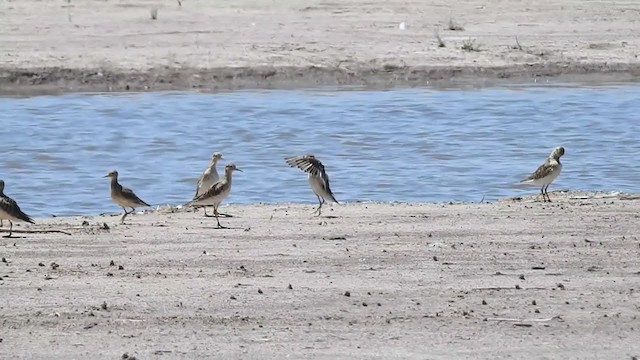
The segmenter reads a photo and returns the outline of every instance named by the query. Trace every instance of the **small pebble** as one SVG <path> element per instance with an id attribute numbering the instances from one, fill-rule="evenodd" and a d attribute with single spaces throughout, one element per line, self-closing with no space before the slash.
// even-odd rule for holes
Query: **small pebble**
<path id="1" fill-rule="evenodd" d="M 536 300 L 533 300 L 532 303 L 532 305 L 536 306 L 537 304 Z"/>
<path id="2" fill-rule="evenodd" d="M 263 292 L 259 287 L 258 292 L 259 294 L 263 294 Z"/>
<path id="3" fill-rule="evenodd" d="M 349 297 L 351 296 L 350 292 L 348 291 L 347 290 L 344 294 L 344 296 Z"/>
<path id="4" fill-rule="evenodd" d="M 112 260 L 111 259 L 109 266 L 115 266 L 115 262 Z"/>
<path id="5" fill-rule="evenodd" d="M 124 270 L 124 267 L 121 265 L 119 265 L 118 268 L 118 270 Z"/>
<path id="6" fill-rule="evenodd" d="M 482 305 L 487 305 L 487 303 L 483 298 L 482 303 Z"/>
<path id="7" fill-rule="evenodd" d="M 291 284 L 289 284 L 288 287 L 289 290 L 292 290 L 293 288 Z"/>

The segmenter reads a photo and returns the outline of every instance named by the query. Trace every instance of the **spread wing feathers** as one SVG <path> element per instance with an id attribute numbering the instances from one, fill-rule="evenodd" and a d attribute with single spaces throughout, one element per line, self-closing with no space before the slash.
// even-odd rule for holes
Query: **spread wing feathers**
<path id="1" fill-rule="evenodd" d="M 30 223 L 35 224 L 32 218 L 21 210 L 17 203 L 12 199 L 6 196 L 0 198 L 0 208 L 6 213 L 16 218 Z"/>
<path id="2" fill-rule="evenodd" d="M 297 167 L 302 170 L 315 176 L 320 176 L 325 179 L 327 178 L 323 164 L 317 159 L 312 155 L 304 155 L 300 156 L 297 156 L 284 159 L 290 167 Z"/>
<path id="3" fill-rule="evenodd" d="M 551 174 L 555 168 L 556 166 L 555 164 L 551 164 L 548 160 L 546 162 L 538 167 L 530 176 L 523 180 L 524 181 L 534 180 L 541 179 Z"/>
<path id="4" fill-rule="evenodd" d="M 124 187 L 122 187 L 121 193 L 123 197 L 132 202 L 137 204 L 147 206 L 151 206 L 145 202 L 136 195 L 131 189 Z"/>

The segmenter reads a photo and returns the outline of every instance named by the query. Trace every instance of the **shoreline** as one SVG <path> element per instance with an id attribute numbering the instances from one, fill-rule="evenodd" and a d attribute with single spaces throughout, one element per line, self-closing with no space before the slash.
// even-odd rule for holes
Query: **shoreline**
<path id="1" fill-rule="evenodd" d="M 339 204 L 326 204 L 322 207 L 328 211 L 335 211 L 342 207 L 375 206 L 390 207 L 397 206 L 416 207 L 449 206 L 456 205 L 461 206 L 484 205 L 525 204 L 534 204 L 539 203 L 539 193 L 534 190 L 527 194 L 504 197 L 493 200 L 467 201 L 451 201 L 445 200 L 437 202 L 387 201 L 373 200 L 343 201 Z M 606 200 L 629 201 L 640 200 L 640 193 L 635 193 L 616 191 L 595 191 L 559 189 L 550 191 L 549 194 L 554 198 L 562 202 L 571 201 L 587 201 Z M 57 222 L 69 220 L 118 217 L 122 215 L 123 211 L 104 211 L 97 213 L 69 214 L 53 214 L 46 216 L 32 216 L 32 220 L 36 221 L 36 225 L 19 222 L 14 222 L 14 229 L 22 227 L 37 227 L 38 223 L 47 223 L 51 221 Z M 155 204 L 147 208 L 137 208 L 135 214 L 139 216 L 163 216 L 173 214 L 193 214 L 197 219 L 202 211 L 202 207 L 185 207 L 181 204 Z M 255 207 L 260 208 L 284 208 L 289 207 L 298 208 L 302 207 L 315 209 L 317 202 L 309 200 L 305 202 L 289 202 L 225 203 L 221 204 L 221 209 L 232 208 L 249 210 Z M 226 218 L 222 215 L 221 219 Z"/>
<path id="2" fill-rule="evenodd" d="M 474 86 L 480 87 L 503 83 L 545 81 L 640 82 L 640 34 L 633 31 L 640 5 L 613 1 L 587 2 L 572 0 L 544 3 L 531 7 L 527 3 L 492 0 L 471 0 L 460 4 L 443 1 L 421 2 L 348 0 L 337 4 L 311 0 L 303 4 L 277 0 L 268 3 L 252 0 L 236 0 L 220 3 L 198 0 L 185 0 L 179 4 L 142 0 L 128 2 L 75 0 L 61 3 L 27 0 L 2 4 L 8 22 L 0 24 L 0 40 L 7 48 L 0 56 L 0 95 L 54 94 L 72 92 L 148 91 L 180 90 L 221 91 L 244 89 L 292 89 L 325 86 L 361 86 L 365 88 Z M 158 14 L 155 21 L 149 17 L 154 10 Z"/>
<path id="3" fill-rule="evenodd" d="M 187 91 L 210 92 L 246 90 L 311 90 L 324 87 L 341 89 L 352 88 L 359 90 L 378 90 L 400 88 L 428 88 L 441 89 L 482 88 L 515 85 L 567 84 L 579 86 L 640 83 L 640 64 L 574 64 L 570 63 L 546 64 L 518 65 L 491 67 L 454 66 L 414 67 L 383 66 L 378 68 L 360 68 L 350 69 L 319 67 L 302 68 L 290 67 L 257 67 L 202 69 L 177 68 L 155 69 L 134 72 L 116 69 L 77 69 L 67 68 L 19 69 L 0 69 L 0 96 L 22 96 L 55 95 L 71 93 L 112 93 L 170 91 Z"/>

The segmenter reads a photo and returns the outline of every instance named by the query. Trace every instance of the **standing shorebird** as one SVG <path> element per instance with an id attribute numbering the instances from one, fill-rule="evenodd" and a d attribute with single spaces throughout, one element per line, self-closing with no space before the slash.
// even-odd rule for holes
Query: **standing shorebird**
<path id="1" fill-rule="evenodd" d="M 329 178 L 322 163 L 314 155 L 308 154 L 306 155 L 297 156 L 285 158 L 285 162 L 292 167 L 296 167 L 308 173 L 308 180 L 311 187 L 319 202 L 318 208 L 313 212 L 320 216 L 321 214 L 321 208 L 325 201 L 331 201 L 340 204 L 335 198 L 330 188 Z"/>
<path id="2" fill-rule="evenodd" d="M 195 194 L 192 199 L 196 199 L 199 196 L 204 193 L 214 184 L 219 181 L 219 175 L 216 168 L 217 163 L 219 160 L 223 160 L 222 154 L 219 152 L 214 152 L 211 159 L 209 165 L 200 177 L 198 181 Z M 211 217 L 215 215 L 208 215 L 206 211 L 206 206 L 204 206 L 204 217 Z"/>
<path id="3" fill-rule="evenodd" d="M 225 177 L 214 184 L 205 192 L 198 196 L 190 202 L 185 205 L 188 206 L 213 206 L 214 214 L 217 221 L 218 228 L 225 228 L 220 224 L 219 219 L 218 207 L 223 200 L 230 194 L 232 182 L 232 175 L 233 171 L 242 171 L 232 163 L 225 166 Z"/>
<path id="4" fill-rule="evenodd" d="M 0 180 L 0 226 L 2 226 L 2 220 L 8 220 L 10 224 L 9 234 L 2 237 L 12 237 L 12 231 L 13 221 L 23 221 L 35 224 L 31 217 L 22 211 L 16 201 L 4 194 L 4 190 L 5 184 L 3 180 Z"/>
<path id="5" fill-rule="evenodd" d="M 112 200 L 118 205 L 124 209 L 124 213 L 121 219 L 121 224 L 125 224 L 124 223 L 126 216 L 134 212 L 136 207 L 147 206 L 151 206 L 145 202 L 138 197 L 131 189 L 124 187 L 118 183 L 118 172 L 112 169 L 105 177 L 111 178 L 110 189 L 110 195 Z M 133 209 L 129 212 L 127 212 L 127 207 Z"/>
<path id="6" fill-rule="evenodd" d="M 559 158 L 565 154 L 565 149 L 561 146 L 553 149 L 545 162 L 541 165 L 528 177 L 520 182 L 522 184 L 532 184 L 541 186 L 541 193 L 543 198 L 543 202 L 551 202 L 547 189 L 552 182 L 558 177 L 562 169 L 562 165 Z"/>

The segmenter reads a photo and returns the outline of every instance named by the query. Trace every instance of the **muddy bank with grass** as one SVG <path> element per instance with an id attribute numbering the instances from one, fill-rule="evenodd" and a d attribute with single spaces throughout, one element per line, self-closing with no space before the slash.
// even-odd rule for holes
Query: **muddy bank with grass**
<path id="1" fill-rule="evenodd" d="M 0 87 L 4 93 L 90 91 L 280 88 L 351 85 L 373 87 L 412 86 L 489 85 L 503 82 L 566 81 L 636 81 L 640 76 L 640 33 L 634 31 L 640 4 L 609 1 L 587 2 L 576 0 L 531 2 L 521 1 L 474 0 L 463 2 L 437 1 L 423 2 L 350 0 L 334 3 L 316 0 L 303 2 L 239 0 L 222 2 L 196 1 L 90 1 L 46 2 L 27 0 L 2 2 L 6 21 L 0 23 L 0 43 L 4 44 L 0 58 Z"/>
<path id="2" fill-rule="evenodd" d="M 312 216 L 313 206 L 288 204 L 223 207 L 233 217 L 220 219 L 228 229 L 215 229 L 215 220 L 194 212 L 161 211 L 128 216 L 126 225 L 119 225 L 120 215 L 43 219 L 37 219 L 37 225 L 15 227 L 21 230 L 63 230 L 70 234 L 21 234 L 24 238 L 0 239 L 0 358 L 60 359 L 81 358 L 169 357 L 173 359 L 244 358 L 444 358 L 540 358 L 577 359 L 600 358 L 631 359 L 640 355 L 637 331 L 640 321 L 640 240 L 638 236 L 639 197 L 622 194 L 551 193 L 552 203 L 534 202 L 532 197 L 508 199 L 495 203 L 439 204 L 358 203 L 328 206 L 322 217 Z"/>

